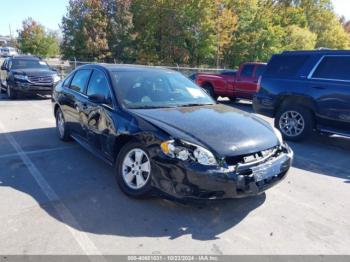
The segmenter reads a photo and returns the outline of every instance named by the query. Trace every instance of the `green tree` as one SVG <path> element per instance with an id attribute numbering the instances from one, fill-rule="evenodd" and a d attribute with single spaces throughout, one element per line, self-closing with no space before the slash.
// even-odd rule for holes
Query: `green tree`
<path id="1" fill-rule="evenodd" d="M 63 39 L 61 47 L 63 54 L 66 58 L 71 58 L 75 57 L 80 60 L 101 60 L 111 55 L 110 54 L 107 37 L 108 18 L 100 0 L 70 0 L 67 13 L 62 20 L 62 25 Z"/>
<path id="2" fill-rule="evenodd" d="M 102 7 L 107 17 L 107 37 L 109 49 L 113 58 L 117 61 L 122 62 L 132 62 L 133 56 L 135 51 L 132 47 L 133 43 L 133 37 L 132 33 L 133 25 L 133 15 L 131 11 L 131 6 L 132 0 L 102 0 Z"/>
<path id="3" fill-rule="evenodd" d="M 239 65 L 240 63 L 250 61 L 266 61 L 270 58 L 272 54 L 277 53 L 283 50 L 283 40 L 285 33 L 283 27 L 280 25 L 275 23 L 274 16 L 276 15 L 273 11 L 272 4 L 270 1 L 244 0 L 233 0 L 239 20 L 238 29 L 234 34 L 230 50 L 226 52 L 225 61 L 226 65 L 235 67 Z"/>
<path id="4" fill-rule="evenodd" d="M 339 19 L 334 12 L 332 2 L 329 0 L 300 0 L 300 7 L 304 10 L 308 23 L 310 30 L 317 35 L 316 47 L 324 47 L 336 49 L 344 49 L 349 47 L 350 43 L 350 39 L 343 28 Z"/>
<path id="5" fill-rule="evenodd" d="M 311 50 L 315 48 L 317 39 L 317 35 L 306 28 L 302 28 L 296 25 L 292 25 L 287 27 L 286 28 L 286 32 L 284 40 L 284 49 L 289 50 Z"/>
<path id="6" fill-rule="evenodd" d="M 39 24 L 31 18 L 29 18 L 24 20 L 22 24 L 22 28 L 18 32 L 19 36 L 18 37 L 18 45 L 22 52 L 40 56 L 43 57 L 53 57 L 59 55 L 59 43 L 57 35 L 55 32 L 47 32 L 43 26 Z"/>

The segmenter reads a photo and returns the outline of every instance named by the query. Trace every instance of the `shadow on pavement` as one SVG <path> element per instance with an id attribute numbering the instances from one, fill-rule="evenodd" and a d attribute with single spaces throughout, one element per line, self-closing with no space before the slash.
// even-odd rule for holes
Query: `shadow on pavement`
<path id="1" fill-rule="evenodd" d="M 232 228 L 243 220 L 250 212 L 263 204 L 266 198 L 265 194 L 255 197 L 231 200 L 213 201 L 197 204 L 183 204 L 158 198 L 143 200 L 137 200 L 126 197 L 117 187 L 112 169 L 83 149 L 76 146 L 74 142 L 67 144 L 59 141 L 56 137 L 56 132 L 54 128 L 47 128 L 9 133 L 21 146 L 25 150 L 32 149 L 38 150 L 57 147 L 70 146 L 66 149 L 40 153 L 29 153 L 29 157 L 46 181 L 59 197 L 61 202 L 69 209 L 83 231 L 95 234 L 112 235 L 131 237 L 166 237 L 173 239 L 189 234 L 193 239 L 204 240 L 216 239 L 222 233 Z M 9 187 L 29 195 L 37 201 L 41 207 L 50 215 L 61 222 L 70 223 L 62 220 L 60 215 L 54 207 L 55 202 L 49 201 L 21 159 L 15 155 L 0 158 L 0 187 Z M 0 134 L 0 141 L 7 141 L 4 134 Z M 0 152 L 3 156 L 7 152 Z M 74 227 L 74 223 L 68 225 Z"/>

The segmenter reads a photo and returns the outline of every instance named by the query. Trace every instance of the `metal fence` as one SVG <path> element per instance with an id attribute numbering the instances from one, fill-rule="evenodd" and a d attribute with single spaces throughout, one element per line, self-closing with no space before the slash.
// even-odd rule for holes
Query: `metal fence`
<path id="1" fill-rule="evenodd" d="M 63 77 L 68 74 L 76 68 L 83 65 L 88 64 L 95 63 L 93 62 L 78 61 L 72 60 L 73 61 L 63 60 L 47 60 L 47 63 L 52 67 L 56 69 L 61 76 L 62 77 Z M 218 69 L 218 68 L 193 67 L 186 67 L 175 65 L 177 66 L 161 66 L 141 65 L 144 66 L 154 68 L 165 68 L 181 72 L 183 74 L 186 76 L 190 76 L 192 74 L 201 72 L 202 73 L 217 73 L 226 69 L 222 68 Z"/>

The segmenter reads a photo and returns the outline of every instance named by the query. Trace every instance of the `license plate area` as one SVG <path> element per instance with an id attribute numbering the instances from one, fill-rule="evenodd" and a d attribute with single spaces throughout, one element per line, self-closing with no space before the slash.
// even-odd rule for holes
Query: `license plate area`
<path id="1" fill-rule="evenodd" d="M 273 160 L 257 166 L 251 168 L 253 174 L 257 182 L 279 175 L 281 171 L 283 165 L 287 160 L 288 159 L 284 156 Z"/>

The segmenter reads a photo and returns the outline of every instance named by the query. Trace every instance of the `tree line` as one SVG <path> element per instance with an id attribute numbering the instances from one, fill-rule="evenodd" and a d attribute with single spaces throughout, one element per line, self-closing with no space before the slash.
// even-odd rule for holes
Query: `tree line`
<path id="1" fill-rule="evenodd" d="M 69 59 L 73 58 L 83 61 L 100 61 L 162 65 L 219 66 L 235 67 L 245 61 L 267 61 L 272 54 L 287 50 L 298 50 L 313 49 L 323 47 L 335 49 L 350 49 L 350 23 L 337 16 L 334 11 L 331 0 L 70 0 L 66 13 L 62 19 L 61 29 L 62 35 L 60 50 L 63 57 Z M 24 35 L 19 32 L 19 40 L 20 46 L 25 46 Z"/>

